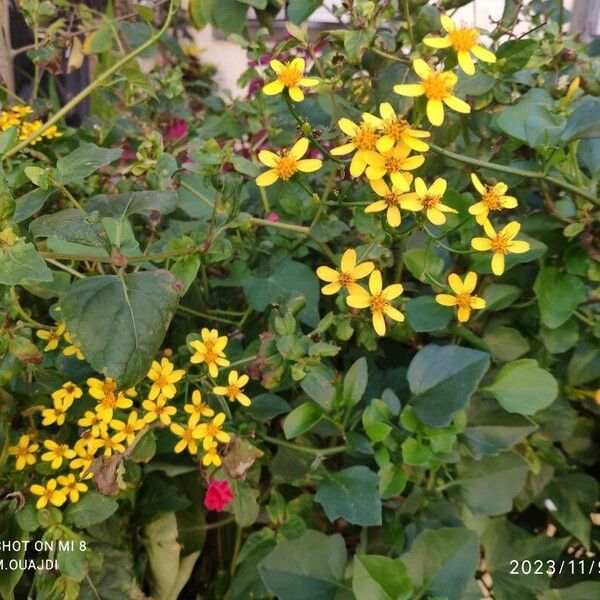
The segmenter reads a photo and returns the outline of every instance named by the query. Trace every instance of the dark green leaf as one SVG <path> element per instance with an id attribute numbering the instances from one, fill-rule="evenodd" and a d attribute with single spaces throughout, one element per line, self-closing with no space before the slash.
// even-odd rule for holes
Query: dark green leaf
<path id="1" fill-rule="evenodd" d="M 85 528 L 104 521 L 118 509 L 118 503 L 113 499 L 93 491 L 89 491 L 81 497 L 77 503 L 69 505 L 64 512 L 64 520 L 78 528 Z"/>
<path id="2" fill-rule="evenodd" d="M 30 217 L 43 207 L 46 201 L 52 197 L 59 189 L 51 187 L 45 190 L 41 189 L 35 189 L 20 197 L 16 202 L 15 211 L 13 217 L 14 222 L 18 223 Z"/>
<path id="3" fill-rule="evenodd" d="M 574 111 L 569 115 L 565 129 L 561 137 L 564 142 L 569 142 L 575 139 L 592 138 L 596 138 L 600 137 L 600 98 L 590 96 L 586 96 L 578 102 Z"/>
<path id="4" fill-rule="evenodd" d="M 420 280 L 424 277 L 424 273 L 428 273 L 437 278 L 442 272 L 444 264 L 443 260 L 435 254 L 428 252 L 423 248 L 415 248 L 406 251 L 403 255 L 403 259 L 406 266 L 411 273 L 416 279 Z"/>
<path id="5" fill-rule="evenodd" d="M 412 329 L 417 332 L 427 332 L 445 328 L 453 317 L 453 309 L 438 304 L 432 296 L 419 296 L 409 300 L 405 307 L 405 311 L 408 322 Z"/>
<path id="6" fill-rule="evenodd" d="M 523 68 L 528 63 L 532 56 L 534 50 L 537 46 L 536 40 L 530 39 L 524 39 L 522 40 L 510 40 L 503 43 L 497 50 L 496 55 L 499 64 L 504 74 L 511 74 Z"/>
<path id="7" fill-rule="evenodd" d="M 349 63 L 354 64 L 359 63 L 364 53 L 369 46 L 373 38 L 373 31 L 369 29 L 349 29 L 344 32 L 344 45 L 345 55 Z"/>
<path id="8" fill-rule="evenodd" d="M 125 194 L 116 194 L 112 195 L 106 194 L 97 195 L 89 199 L 85 205 L 86 210 L 90 212 L 96 210 L 103 216 L 122 220 L 134 214 L 142 214 L 148 216 L 157 213 L 164 215 L 173 212 L 177 207 L 177 193 L 170 191 L 139 191 Z"/>
<path id="9" fill-rule="evenodd" d="M 289 412 L 290 408 L 289 404 L 280 395 L 268 392 L 253 397 L 251 406 L 247 409 L 249 414 L 255 419 L 262 422 L 267 421 L 279 415 Z"/>
<path id="10" fill-rule="evenodd" d="M 494 360 L 503 362 L 513 360 L 528 352 L 530 347 L 526 338 L 522 336 L 518 330 L 510 327 L 498 327 L 487 331 L 482 338 L 491 351 Z"/>
<path id="11" fill-rule="evenodd" d="M 19 241 L 11 246 L 0 244 L 0 284 L 11 285 L 25 284 L 29 282 L 39 281 L 46 282 L 53 281 L 52 273 L 41 256 L 32 244 Z"/>
<path id="12" fill-rule="evenodd" d="M 578 345 L 575 349 L 567 368 L 567 375 L 569 383 L 576 386 L 582 385 L 590 382 L 600 377 L 600 350 L 597 345 L 585 342 Z"/>
<path id="13" fill-rule="evenodd" d="M 483 296 L 486 302 L 486 310 L 491 311 L 496 311 L 501 310 L 511 305 L 519 296 L 521 292 L 521 289 L 515 286 L 504 284 L 491 284 L 484 289 Z"/>
<path id="14" fill-rule="evenodd" d="M 102 148 L 92 143 L 84 143 L 67 156 L 59 158 L 57 162 L 57 175 L 58 181 L 64 184 L 69 184 L 81 181 L 101 167 L 108 165 L 121 157 L 122 153 L 122 149 L 114 149 Z"/>
<path id="15" fill-rule="evenodd" d="M 354 562 L 353 571 L 352 588 L 357 600 L 407 600 L 411 598 L 412 590 L 412 582 L 404 564 L 401 560 L 377 555 L 357 555 Z"/>
<path id="16" fill-rule="evenodd" d="M 284 420 L 283 425 L 284 434 L 287 439 L 299 436 L 311 429 L 322 418 L 323 414 L 322 410 L 315 404 L 311 402 L 307 402 L 297 407 L 288 414 Z"/>
<path id="17" fill-rule="evenodd" d="M 323 0 L 289 0 L 287 4 L 287 18 L 292 22 L 296 24 L 300 24 L 306 20 L 314 11 L 322 5 Z"/>
<path id="18" fill-rule="evenodd" d="M 368 371 L 366 357 L 361 357 L 349 368 L 344 377 L 343 386 L 343 394 L 344 400 L 352 406 L 356 405 L 363 397 L 368 381 Z"/>
<path id="19" fill-rule="evenodd" d="M 316 365 L 309 370 L 307 374 L 302 380 L 300 385 L 304 392 L 324 410 L 328 412 L 331 410 L 336 395 L 336 391 L 332 382 L 334 378 L 333 372 L 323 365 Z"/>

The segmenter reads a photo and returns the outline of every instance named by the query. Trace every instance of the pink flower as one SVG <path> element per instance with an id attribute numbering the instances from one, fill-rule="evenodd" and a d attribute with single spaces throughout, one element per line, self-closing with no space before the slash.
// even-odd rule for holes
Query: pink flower
<path id="1" fill-rule="evenodd" d="M 226 480 L 221 481 L 210 479 L 204 500 L 204 506 L 209 510 L 213 510 L 217 512 L 222 512 L 225 506 L 231 502 L 234 496 Z"/>
<path id="2" fill-rule="evenodd" d="M 187 123 L 183 120 L 177 119 L 173 119 L 168 129 L 167 129 L 165 137 L 170 140 L 175 140 L 180 138 L 186 135 L 188 130 Z"/>
<path id="3" fill-rule="evenodd" d="M 266 220 L 267 220 L 274 223 L 279 221 L 279 216 L 277 213 L 271 212 L 266 216 Z"/>

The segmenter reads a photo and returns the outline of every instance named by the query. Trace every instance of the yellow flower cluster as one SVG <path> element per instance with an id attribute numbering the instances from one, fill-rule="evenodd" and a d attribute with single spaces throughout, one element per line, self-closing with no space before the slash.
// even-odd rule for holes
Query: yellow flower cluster
<path id="1" fill-rule="evenodd" d="M 58 347 L 62 338 L 66 344 L 62 351 L 65 356 L 74 356 L 79 360 L 84 360 L 84 357 L 78 345 L 73 342 L 71 334 L 66 329 L 64 323 L 57 323 L 56 327 L 48 329 L 40 329 L 36 330 L 36 336 L 40 339 L 47 343 L 42 350 L 45 352 L 55 351 Z"/>
<path id="2" fill-rule="evenodd" d="M 420 213 L 435 226 L 445 225 L 448 214 L 459 212 L 444 202 L 448 182 L 440 177 L 429 183 L 411 173 L 424 165 L 430 132 L 418 129 L 396 112 L 389 102 L 379 104 L 379 115 L 363 112 L 359 123 L 342 116 L 337 123 L 346 137 L 345 142 L 329 151 L 332 156 L 352 155 L 349 166 L 350 175 L 355 178 L 365 176 L 377 198 L 364 209 L 367 214 L 385 212 L 387 225 L 395 229 L 402 224 L 402 211 Z M 345 290 L 347 304 L 354 309 L 370 309 L 374 330 L 380 335 L 386 335 L 385 316 L 401 323 L 405 316 L 391 304 L 403 291 L 402 285 L 397 283 L 384 287 L 381 273 L 371 261 L 360 262 L 354 249 L 347 249 L 342 256 L 339 271 L 327 266 L 319 266 L 316 275 L 325 282 L 321 293 L 331 295 Z M 503 275 L 506 256 L 511 253 L 523 253 L 529 250 L 529 243 L 515 239 L 520 229 L 519 223 L 511 222 L 497 233 L 490 221 L 490 213 L 517 207 L 517 199 L 506 194 L 509 186 L 501 182 L 491 185 L 484 184 L 475 173 L 470 177 L 480 199 L 467 210 L 483 228 L 486 237 L 476 237 L 470 242 L 473 250 L 492 253 L 491 268 L 494 275 Z M 460 113 L 469 113 L 471 109 L 467 103 L 453 94 L 458 78 L 454 72 L 436 70 L 420 57 L 413 60 L 413 68 L 421 81 L 417 83 L 399 84 L 393 87 L 396 93 L 409 97 L 426 96 L 426 115 L 433 126 L 440 126 L 444 120 L 444 105 Z M 438 49 L 452 48 L 456 53 L 458 65 L 466 75 L 475 75 L 475 67 L 472 56 L 489 64 L 496 61 L 495 54 L 480 45 L 479 30 L 462 24 L 458 26 L 444 14 L 440 19 L 446 36 L 426 36 L 423 42 L 430 47 Z M 303 158 L 309 148 L 309 140 L 303 137 L 289 150 L 282 150 L 278 154 L 265 150 L 259 152 L 258 159 L 269 168 L 255 179 L 258 186 L 267 186 L 278 180 L 287 181 L 298 172 L 314 172 L 322 166 L 321 160 Z M 485 301 L 474 293 L 478 277 L 472 270 L 462 279 L 455 273 L 449 274 L 447 293 L 436 294 L 436 299 L 439 304 L 455 307 L 459 322 L 468 321 L 472 310 L 485 308 Z M 318 84 L 320 80 L 304 77 L 305 63 L 299 58 L 285 64 L 275 60 L 270 63 L 278 78 L 262 89 L 268 95 L 287 92 L 292 100 L 299 102 L 304 98 L 299 86 L 310 87 Z M 356 282 L 368 276 L 368 289 Z"/>
<path id="3" fill-rule="evenodd" d="M 88 377 L 86 397 L 96 402 L 93 410 L 77 411 L 76 423 L 81 429 L 80 438 L 72 445 L 52 439 L 39 440 L 37 432 L 21 436 L 14 446 L 9 447 L 9 454 L 15 457 L 15 467 L 19 471 L 37 464 L 37 451 L 43 448 L 40 460 L 56 471 L 67 467 L 76 473 L 61 474 L 46 481 L 44 485 L 34 484 L 30 487 L 31 493 L 39 497 L 36 506 L 41 509 L 48 505 L 60 506 L 68 501 L 77 502 L 81 494 L 88 490 L 85 480 L 93 477 L 90 468 L 96 456 L 109 457 L 118 452 L 125 453 L 151 426 L 167 427 L 178 439 L 174 447 L 176 454 L 187 450 L 196 458 L 201 440 L 202 453 L 201 463 L 205 466 L 221 466 L 219 445 L 230 442 L 230 435 L 222 429 L 226 419 L 226 412 L 217 412 L 203 401 L 201 392 L 198 388 L 191 392 L 191 402 L 184 404 L 182 414 L 186 414 L 186 424 L 174 422 L 179 410 L 171 403 L 178 394 L 178 386 L 186 375 L 185 369 L 178 369 L 166 356 L 153 362 L 141 387 L 147 391 L 139 406 L 133 407 L 139 394 L 137 388 L 119 389 L 117 382 L 109 377 L 103 378 Z M 205 364 L 212 385 L 211 392 L 222 403 L 221 397 L 248 407 L 251 401 L 244 391 L 250 377 L 235 370 L 229 371 L 226 385 L 218 385 L 213 378 L 218 376 L 219 369 L 231 365 L 224 352 L 228 337 L 219 335 L 218 330 L 203 328 L 199 339 L 189 342 L 193 352 L 190 358 L 191 364 Z M 41 411 L 41 423 L 42 427 L 61 426 L 65 423 L 74 404 L 85 396 L 82 388 L 70 380 L 51 394 L 52 406 Z M 39 330 L 38 335 L 46 344 L 45 351 L 57 350 L 61 337 L 66 337 L 64 325 L 59 324 L 51 330 Z"/>
<path id="4" fill-rule="evenodd" d="M 35 134 L 43 126 L 43 122 L 38 119 L 31 121 L 26 120 L 34 111 L 30 106 L 24 105 L 14 105 L 7 110 L 0 111 L 0 131 L 5 131 L 13 127 L 18 128 L 18 136 L 19 140 L 24 140 Z M 56 125 L 52 125 L 40 136 L 35 137 L 30 144 L 34 145 L 44 138 L 49 139 L 57 138 L 62 136 Z"/>

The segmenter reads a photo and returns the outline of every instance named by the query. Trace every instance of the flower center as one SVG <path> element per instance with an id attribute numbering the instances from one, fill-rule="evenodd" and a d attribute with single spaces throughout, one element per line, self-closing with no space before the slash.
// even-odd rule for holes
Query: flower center
<path id="1" fill-rule="evenodd" d="M 302 74 L 298 70 L 294 69 L 289 66 L 285 66 L 278 76 L 278 80 L 286 87 L 296 87 L 302 77 Z"/>
<path id="2" fill-rule="evenodd" d="M 388 301 L 380 294 L 371 297 L 370 302 L 370 309 L 373 313 L 382 312 L 384 308 L 388 305 Z"/>
<path id="3" fill-rule="evenodd" d="M 26 447 L 20 447 L 17 452 L 18 456 L 22 457 L 26 457 L 29 453 L 29 449 Z"/>
<path id="4" fill-rule="evenodd" d="M 396 142 L 401 141 L 402 136 L 409 126 L 407 121 L 402 118 L 395 119 L 384 121 L 383 128 L 384 134 L 392 137 Z"/>
<path id="5" fill-rule="evenodd" d="M 491 248 L 493 252 L 505 255 L 509 254 L 508 245 L 508 240 L 501 235 L 497 235 L 495 238 L 491 239 Z"/>
<path id="6" fill-rule="evenodd" d="M 499 195 L 495 191 L 493 187 L 486 187 L 486 191 L 482 198 L 482 202 L 486 205 L 489 210 L 501 210 L 502 206 Z"/>
<path id="7" fill-rule="evenodd" d="M 391 192 L 384 197 L 384 200 L 389 208 L 396 206 L 399 202 L 398 194 Z"/>
<path id="8" fill-rule="evenodd" d="M 230 399 L 235 399 L 235 397 L 239 394 L 240 390 L 236 385 L 228 385 L 227 388 L 227 392 Z"/>
<path id="9" fill-rule="evenodd" d="M 425 93 L 428 99 L 441 100 L 451 94 L 453 86 L 449 85 L 447 79 L 440 74 L 434 73 L 424 80 L 422 82 Z"/>
<path id="10" fill-rule="evenodd" d="M 388 173 L 392 173 L 397 172 L 401 170 L 404 159 L 398 157 L 392 156 L 388 156 L 385 161 L 385 168 Z"/>
<path id="11" fill-rule="evenodd" d="M 374 148 L 377 141 L 377 136 L 373 127 L 367 123 L 362 122 L 359 127 L 353 138 L 353 142 L 358 150 L 371 150 Z"/>
<path id="12" fill-rule="evenodd" d="M 433 208 L 437 206 L 440 202 L 440 197 L 438 196 L 426 195 L 425 197 L 421 199 L 424 208 L 427 209 Z"/>
<path id="13" fill-rule="evenodd" d="M 459 28 L 449 33 L 449 38 L 452 45 L 457 51 L 468 51 L 475 45 L 479 37 L 479 34 L 477 30 L 473 28 Z"/>
<path id="14" fill-rule="evenodd" d="M 193 438 L 192 431 L 190 428 L 185 428 L 181 436 L 183 440 L 185 440 L 188 444 L 193 442 Z"/>
<path id="15" fill-rule="evenodd" d="M 343 272 L 339 274 L 338 278 L 338 282 L 341 286 L 345 287 L 352 283 L 354 283 L 354 278 L 349 274 Z"/>
<path id="16" fill-rule="evenodd" d="M 469 293 L 463 292 L 464 293 L 457 294 L 456 298 L 457 304 L 459 308 L 470 308 L 471 295 Z"/>
<path id="17" fill-rule="evenodd" d="M 155 384 L 162 388 L 168 386 L 169 384 L 168 378 L 164 375 L 160 374 L 155 381 Z"/>
<path id="18" fill-rule="evenodd" d="M 74 392 L 75 388 L 75 387 L 72 383 L 71 385 L 67 384 L 64 388 L 68 395 L 72 394 Z"/>
<path id="19" fill-rule="evenodd" d="M 66 447 L 62 446 L 59 446 L 54 450 L 54 454 L 58 457 L 62 457 L 64 456 L 66 451 Z"/>
<path id="20" fill-rule="evenodd" d="M 219 426 L 212 423 L 208 423 L 207 426 L 206 430 L 207 432 L 207 436 L 212 437 L 216 436 L 220 431 L 220 430 Z"/>
<path id="21" fill-rule="evenodd" d="M 275 168 L 276 172 L 281 179 L 285 181 L 289 180 L 294 174 L 297 170 L 297 164 L 295 159 L 288 155 L 287 150 L 282 150 L 279 161 Z"/>

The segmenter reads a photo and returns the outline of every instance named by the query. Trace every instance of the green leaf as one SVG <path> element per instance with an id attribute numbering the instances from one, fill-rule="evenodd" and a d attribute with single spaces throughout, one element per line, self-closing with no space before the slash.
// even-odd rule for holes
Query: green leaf
<path id="1" fill-rule="evenodd" d="M 543 267 L 539 272 L 535 281 L 533 288 L 537 298 L 542 322 L 548 327 L 552 329 L 559 327 L 569 319 L 579 305 L 587 299 L 587 288 L 581 279 L 573 275 L 561 272 L 555 267 Z"/>
<path id="2" fill-rule="evenodd" d="M 373 555 L 356 555 L 353 565 L 353 571 L 352 588 L 357 600 L 410 600 L 412 592 L 412 582 L 404 564 L 400 559 L 393 559 L 385 556 Z"/>
<path id="3" fill-rule="evenodd" d="M 362 398 L 366 389 L 368 381 L 368 371 L 366 357 L 361 357 L 349 368 L 344 377 L 343 384 L 343 396 L 345 401 L 351 406 L 356 405 Z"/>
<path id="4" fill-rule="evenodd" d="M 242 3 L 237 0 L 219 0 L 213 4 L 213 16 L 214 24 L 225 33 L 241 33 L 246 23 L 246 18 L 248 5 Z"/>
<path id="5" fill-rule="evenodd" d="M 428 529 L 424 530 L 417 536 L 408 552 L 401 556 L 401 560 L 406 566 L 413 581 L 414 589 L 419 590 L 423 598 L 426 591 L 431 596 L 452 600 L 460 600 L 463 592 L 474 575 L 479 561 L 480 551 L 479 541 L 475 532 L 462 527 L 442 527 L 434 530 Z"/>
<path id="6" fill-rule="evenodd" d="M 236 171 L 245 175 L 252 177 L 257 177 L 260 173 L 259 167 L 244 157 L 240 155 L 235 155 L 232 159 L 232 163 Z"/>
<path id="7" fill-rule="evenodd" d="M 98 212 L 87 215 L 74 208 L 70 208 L 39 217 L 30 223 L 30 231 L 34 238 L 45 237 L 56 238 L 92 247 L 103 248 L 110 254 L 111 246 L 107 233 L 98 218 Z"/>
<path id="8" fill-rule="evenodd" d="M 544 345 L 548 351 L 553 354 L 559 354 L 567 351 L 575 345 L 579 339 L 579 329 L 575 319 L 570 319 L 557 328 L 551 329 L 543 325 L 540 327 L 540 337 Z"/>
<path id="9" fill-rule="evenodd" d="M 2 155 L 13 146 L 17 142 L 19 129 L 13 126 L 4 131 L 0 133 L 0 155 Z"/>
<path id="10" fill-rule="evenodd" d="M 15 205 L 14 197 L 5 176 L 3 167 L 0 164 L 0 230 L 3 229 L 6 223 L 14 219 Z"/>
<path id="11" fill-rule="evenodd" d="M 574 111 L 568 117 L 566 126 L 561 137 L 563 141 L 567 143 L 575 139 L 592 138 L 596 138 L 600 137 L 600 98 L 590 96 L 586 96 L 577 103 Z"/>
<path id="12" fill-rule="evenodd" d="M 319 422 L 323 415 L 321 408 L 312 402 L 307 402 L 298 406 L 287 415 L 283 423 L 283 429 L 286 439 L 290 439 L 298 436 L 308 431 Z"/>
<path id="13" fill-rule="evenodd" d="M 363 54 L 368 48 L 373 38 L 374 34 L 373 30 L 369 29 L 349 29 L 344 32 L 344 43 L 345 57 L 350 64 L 355 64 L 360 62 Z"/>
<path id="14" fill-rule="evenodd" d="M 258 311 L 264 311 L 269 304 L 277 302 L 287 295 L 303 294 L 306 303 L 304 307 L 299 313 L 299 318 L 305 323 L 313 327 L 317 325 L 319 321 L 318 305 L 319 299 L 319 284 L 315 274 L 309 267 L 304 264 L 287 259 L 277 265 L 273 271 L 265 278 L 252 275 L 244 279 L 243 288 L 248 302 L 252 308 Z"/>
<path id="15" fill-rule="evenodd" d="M 69 505 L 64 512 L 64 517 L 65 523 L 71 524 L 80 529 L 103 522 L 115 512 L 118 508 L 118 503 L 113 499 L 93 491 L 89 491 L 81 497 L 77 503 Z"/>
<path id="16" fill-rule="evenodd" d="M 249 527 L 255 522 L 259 514 L 260 508 L 258 501 L 259 490 L 250 486 L 246 481 L 230 479 L 229 483 L 232 489 L 234 496 L 232 502 L 228 507 L 234 512 L 236 524 L 240 527 Z"/>
<path id="17" fill-rule="evenodd" d="M 491 350 L 492 356 L 495 360 L 504 362 L 516 359 L 529 351 L 530 347 L 526 338 L 522 336 L 518 330 L 510 327 L 497 327 L 485 333 L 483 337 L 484 341 Z"/>
<path id="18" fill-rule="evenodd" d="M 291 540 L 286 540 L 277 545 L 259 564 L 258 568 L 265 586 L 280 600 L 331 600 L 342 583 L 347 561 L 347 553 L 343 538 L 338 534 L 328 536 L 315 530 L 308 530 L 301 536 Z"/>
<path id="19" fill-rule="evenodd" d="M 267 421 L 279 415 L 286 413 L 290 411 L 290 407 L 287 401 L 279 395 L 268 392 L 253 397 L 251 405 L 247 410 L 253 419 L 263 422 Z"/>
<path id="20" fill-rule="evenodd" d="M 63 312 L 67 327 L 87 360 L 94 369 L 117 380 L 122 387 L 133 385 L 147 373 L 155 354 L 163 340 L 170 320 L 175 310 L 181 285 L 171 274 L 163 270 L 147 272 L 131 273 L 121 277 L 116 275 L 89 277 L 71 284 L 62 300 Z"/>
<path id="21" fill-rule="evenodd" d="M 312 13 L 323 4 L 323 0 L 288 0 L 287 5 L 287 18 L 294 23 L 298 25 L 307 20 Z"/>
<path id="22" fill-rule="evenodd" d="M 498 64 L 501 67 L 503 74 L 509 75 L 523 68 L 530 60 L 537 45 L 537 41 L 532 39 L 525 39 L 521 40 L 510 40 L 503 43 L 498 49 L 496 53 Z"/>
<path id="23" fill-rule="evenodd" d="M 409 300 L 405 307 L 405 311 L 408 323 L 415 332 L 426 332 L 433 331 L 445 328 L 453 318 L 453 309 L 438 304 L 432 296 L 419 296 Z"/>
<path id="24" fill-rule="evenodd" d="M 94 31 L 85 41 L 83 49 L 85 54 L 100 54 L 108 51 L 112 48 L 113 38 L 113 30 L 109 22 L 105 21 L 98 30 Z"/>
<path id="25" fill-rule="evenodd" d="M 353 524 L 364 526 L 372 526 L 381 525 L 382 520 L 381 503 L 378 491 L 378 476 L 366 466 L 354 466 L 335 472 L 328 472 L 325 479 L 320 485 L 315 497 L 315 501 L 321 504 L 329 520 L 333 522 L 336 518 L 342 518 Z"/>
<path id="26" fill-rule="evenodd" d="M 43 189 L 35 189 L 20 197 L 16 202 L 15 211 L 13 217 L 13 221 L 17 223 L 21 222 L 30 217 L 43 207 L 46 201 L 52 197 L 58 190 L 58 188 L 51 187 L 45 190 Z"/>
<path id="27" fill-rule="evenodd" d="M 64 157 L 59 158 L 57 162 L 57 181 L 63 184 L 68 184 L 75 183 L 84 179 L 101 167 L 108 165 L 121 157 L 122 153 L 122 149 L 114 149 L 102 148 L 92 143 L 84 143 L 68 155 Z"/>
<path id="28" fill-rule="evenodd" d="M 565 588 L 560 588 L 548 590 L 541 595 L 541 600 L 597 600 L 600 596 L 600 582 L 588 581 L 587 580 Z"/>
<path id="29" fill-rule="evenodd" d="M 460 494 L 467 505 L 474 514 L 491 515 L 497 515 L 511 511 L 512 505 L 512 500 L 522 488 L 525 482 L 529 468 L 529 463 L 519 455 L 511 452 L 506 452 L 493 456 L 485 456 L 478 461 L 468 458 L 464 458 L 457 464 L 457 473 L 460 486 Z"/>
<path id="30" fill-rule="evenodd" d="M 48 282 L 53 280 L 52 273 L 39 253 L 38 253 L 33 244 L 22 241 L 17 241 L 14 245 L 10 246 L 6 245 L 0 243 L 0 284 L 13 285 L 24 284 L 37 281 Z"/>
<path id="31" fill-rule="evenodd" d="M 94 196 L 85 203 L 86 210 L 90 212 L 96 210 L 103 216 L 122 220 L 134 214 L 142 214 L 146 216 L 150 216 L 154 213 L 158 213 L 164 215 L 171 213 L 177 208 L 177 193 L 170 191 L 140 191 L 123 194 L 103 194 Z"/>
<path id="32" fill-rule="evenodd" d="M 13 591 L 25 571 L 19 565 L 19 561 L 25 560 L 25 554 L 28 544 L 22 543 L 15 549 L 11 548 L 2 552 L 2 558 L 5 566 L 0 571 L 0 594 L 3 600 L 14 600 Z M 24 542 L 29 540 L 29 532 L 23 531 L 18 525 L 15 519 L 10 518 L 7 524 L 3 517 L 2 522 L 2 540 L 20 540 Z M 16 560 L 16 568 L 9 568 L 8 566 L 12 560 Z"/>
<path id="33" fill-rule="evenodd" d="M 492 393 L 502 407 L 509 412 L 531 415 L 548 406 L 553 402 L 558 394 L 558 386 L 554 377 L 547 371 L 539 367 L 536 359 L 522 359 L 505 364 L 496 377 L 492 385 L 484 389 Z"/>
<path id="34" fill-rule="evenodd" d="M 567 367 L 567 379 L 570 384 L 576 386 L 586 384 L 600 377 L 600 350 L 597 345 L 586 342 L 583 342 L 576 347 Z"/>
<path id="35" fill-rule="evenodd" d="M 419 351 L 410 363 L 407 375 L 408 382 L 413 396 L 412 403 L 419 419 L 428 425 L 436 427 L 448 426 L 454 413 L 465 408 L 469 400 L 489 366 L 489 354 L 464 347 L 428 345 Z"/>
<path id="36" fill-rule="evenodd" d="M 164 512 L 145 526 L 144 531 L 145 544 L 152 578 L 152 589 L 153 597 L 162 600 L 168 600 L 176 583 L 180 565 L 180 558 L 181 546 L 177 543 L 178 532 L 176 515 L 172 512 Z"/>
<path id="37" fill-rule="evenodd" d="M 323 409 L 328 412 L 331 410 L 336 395 L 336 391 L 332 382 L 335 376 L 331 370 L 323 365 L 316 365 L 310 369 L 306 375 L 302 380 L 300 385 L 303 391 Z"/>
<path id="38" fill-rule="evenodd" d="M 415 248 L 407 250 L 403 254 L 404 264 L 413 276 L 419 281 L 423 280 L 424 273 L 428 273 L 435 277 L 439 277 L 443 270 L 444 266 L 443 260 L 437 255 L 427 251 L 423 248 Z"/>

